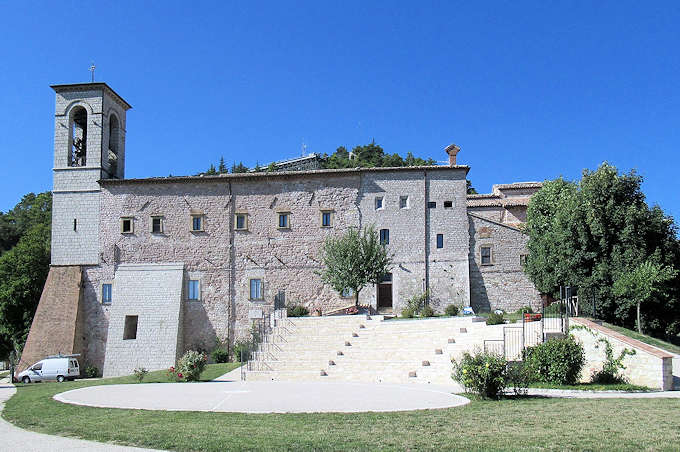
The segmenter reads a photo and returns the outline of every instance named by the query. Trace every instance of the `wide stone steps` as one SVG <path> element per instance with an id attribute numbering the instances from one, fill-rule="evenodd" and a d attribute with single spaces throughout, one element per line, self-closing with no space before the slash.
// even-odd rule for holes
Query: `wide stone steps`
<path id="1" fill-rule="evenodd" d="M 267 343 L 260 344 L 260 352 L 254 354 L 254 360 L 249 363 L 246 380 L 339 380 L 402 383 L 431 383 L 450 384 L 452 368 L 451 359 L 460 357 L 464 352 L 482 348 L 484 339 L 502 337 L 502 328 L 488 327 L 483 323 L 474 322 L 469 318 L 454 318 L 384 321 L 381 316 L 373 316 L 369 319 L 365 316 L 313 317 L 288 319 L 278 322 Z"/>

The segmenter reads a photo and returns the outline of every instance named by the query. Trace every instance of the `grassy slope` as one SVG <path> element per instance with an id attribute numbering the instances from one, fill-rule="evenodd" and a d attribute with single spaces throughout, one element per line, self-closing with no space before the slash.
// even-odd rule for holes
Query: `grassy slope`
<path id="1" fill-rule="evenodd" d="M 680 354 L 680 346 L 675 345 L 653 337 L 638 333 L 638 332 L 622 327 L 603 322 L 603 326 L 604 326 L 631 338 L 635 339 L 647 344 L 655 346 L 675 354 Z"/>
<path id="2" fill-rule="evenodd" d="M 301 450 L 445 449 L 542 450 L 585 449 L 596 450 L 638 450 L 642 449 L 671 450 L 680 442 L 680 417 L 673 414 L 680 412 L 680 399 L 626 400 L 541 399 L 535 398 L 499 401 L 475 401 L 464 407 L 441 410 L 416 411 L 397 413 L 330 414 L 281 414 L 259 415 L 193 412 L 173 412 L 93 408 L 68 405 L 51 400 L 54 394 L 70 389 L 100 384 L 114 384 L 134 381 L 132 376 L 105 380 L 19 385 L 18 392 L 7 404 L 2 416 L 21 427 L 47 433 L 163 449 L 220 451 L 234 450 L 290 449 Z M 163 372 L 149 375 L 145 381 L 164 381 Z M 209 373 L 218 375 L 227 371 L 228 367 L 215 368 L 211 366 Z"/>

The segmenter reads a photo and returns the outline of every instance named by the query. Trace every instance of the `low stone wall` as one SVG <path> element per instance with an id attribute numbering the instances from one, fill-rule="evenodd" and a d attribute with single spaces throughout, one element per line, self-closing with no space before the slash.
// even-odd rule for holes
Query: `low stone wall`
<path id="1" fill-rule="evenodd" d="M 580 318 L 571 318 L 572 325 L 581 325 L 588 329 L 574 328 L 570 332 L 583 344 L 586 355 L 586 362 L 582 375 L 582 381 L 589 381 L 593 373 L 602 369 L 602 365 L 605 360 L 605 345 L 598 340 L 603 337 L 610 342 L 615 358 L 619 356 L 623 349 L 635 350 L 635 355 L 626 357 L 623 362 L 626 368 L 622 373 L 631 384 L 646 386 L 654 389 L 669 390 L 673 389 L 672 360 L 672 355 L 639 341 L 623 335 L 589 320 Z"/>

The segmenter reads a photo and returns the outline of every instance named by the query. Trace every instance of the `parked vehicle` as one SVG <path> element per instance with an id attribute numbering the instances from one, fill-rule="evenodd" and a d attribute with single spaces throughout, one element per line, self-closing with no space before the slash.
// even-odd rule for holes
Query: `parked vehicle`
<path id="1" fill-rule="evenodd" d="M 25 383 L 45 381 L 55 381 L 62 382 L 66 380 L 73 380 L 81 375 L 78 361 L 76 357 L 80 355 L 57 355 L 55 356 L 50 356 L 34 364 L 19 374 L 17 378 L 21 382 Z"/>

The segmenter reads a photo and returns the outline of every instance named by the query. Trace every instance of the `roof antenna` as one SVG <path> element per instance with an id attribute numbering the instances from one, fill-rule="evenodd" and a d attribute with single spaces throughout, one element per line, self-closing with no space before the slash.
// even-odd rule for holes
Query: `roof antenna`
<path id="1" fill-rule="evenodd" d="M 301 157 L 304 157 L 306 154 L 306 150 L 307 146 L 304 142 L 304 137 L 302 141 L 301 152 Z"/>
<path id="2" fill-rule="evenodd" d="M 94 62 L 92 62 L 90 67 L 89 70 L 91 73 L 91 82 L 94 83 L 95 71 L 96 66 L 95 66 Z"/>

